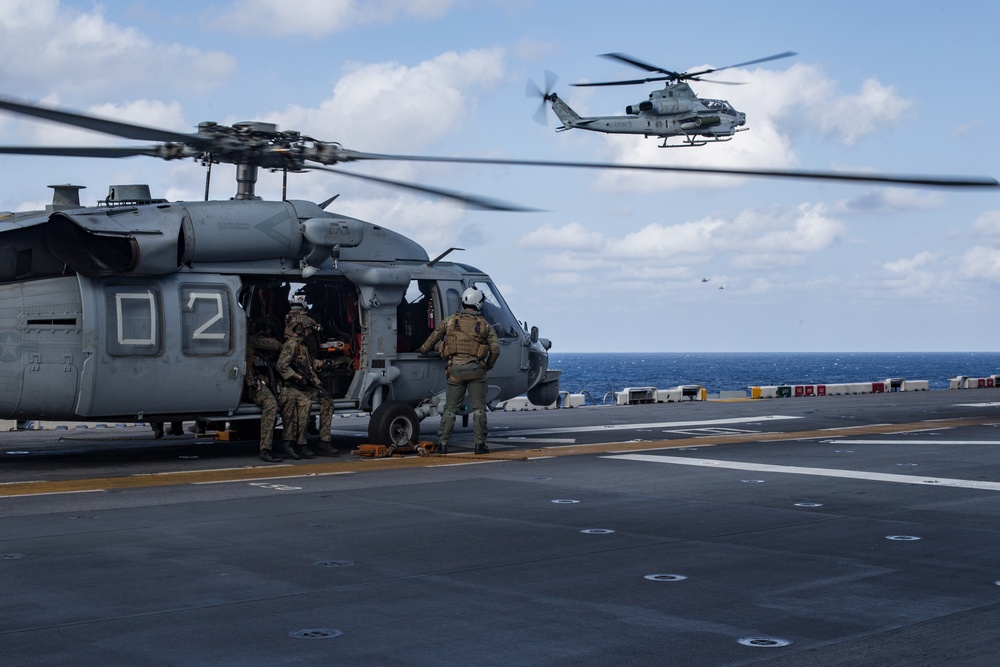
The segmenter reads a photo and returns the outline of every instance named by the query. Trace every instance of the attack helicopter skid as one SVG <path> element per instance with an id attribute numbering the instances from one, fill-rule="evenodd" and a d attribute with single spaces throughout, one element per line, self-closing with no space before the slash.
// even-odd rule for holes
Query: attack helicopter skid
<path id="1" fill-rule="evenodd" d="M 332 168 L 328 165 L 361 161 L 402 161 L 708 173 L 938 187 L 997 187 L 996 179 L 852 174 L 814 171 L 742 170 L 600 163 L 394 155 L 360 152 L 256 121 L 225 126 L 202 122 L 196 134 L 183 134 L 0 98 L 0 110 L 158 145 L 131 147 L 0 147 L 0 154 L 117 158 L 141 156 L 235 164 L 238 188 L 234 200 L 207 201 L 186 203 L 153 199 L 146 186 L 113 186 L 100 206 L 81 206 L 78 185 L 58 186 L 47 210 L 0 214 L 0 419 L 108 419 L 236 421 L 259 419 L 259 408 L 243 399 L 248 331 L 257 327 L 281 330 L 293 286 L 301 289 L 322 329 L 316 356 L 329 362 L 323 380 L 339 411 L 371 411 L 369 438 L 376 444 L 418 440 L 421 419 L 437 413 L 444 394 L 443 360 L 420 357 L 415 351 L 437 323 L 457 310 L 463 290 L 476 286 L 487 294 L 483 312 L 497 331 L 502 355 L 489 376 L 489 403 L 524 394 L 536 405 L 551 405 L 558 397 L 560 372 L 547 367 L 550 342 L 516 319 L 487 274 L 467 265 L 430 257 L 419 244 L 382 226 L 325 210 L 336 197 L 319 204 L 302 200 L 262 201 L 254 192 L 260 167 L 287 172 L 316 169 L 433 195 L 485 210 L 522 211 L 531 209 L 498 200 Z"/>

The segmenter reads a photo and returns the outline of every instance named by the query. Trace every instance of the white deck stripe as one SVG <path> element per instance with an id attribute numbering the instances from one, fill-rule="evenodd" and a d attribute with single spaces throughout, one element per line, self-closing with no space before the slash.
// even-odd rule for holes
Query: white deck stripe
<path id="1" fill-rule="evenodd" d="M 729 424 L 741 424 L 763 422 L 778 420 L 801 419 L 803 418 L 795 416 L 767 415 L 760 416 L 691 421 L 621 424 L 615 424 L 592 426 L 581 426 L 534 429 L 495 433 L 496 437 L 510 437 L 524 435 L 589 432 L 645 429 L 689 427 L 700 427 Z"/>
<path id="2" fill-rule="evenodd" d="M 850 439 L 832 439 L 824 442 L 839 444 L 882 444 L 907 445 L 911 444 L 922 445 L 1000 445 L 1000 441 L 947 440 L 872 440 Z"/>
<path id="3" fill-rule="evenodd" d="M 808 475 L 921 485 L 1000 491 L 1000 483 L 982 481 L 877 473 L 861 471 L 748 463 L 694 458 L 637 454 L 605 456 L 601 458 L 705 467 L 762 472 Z"/>

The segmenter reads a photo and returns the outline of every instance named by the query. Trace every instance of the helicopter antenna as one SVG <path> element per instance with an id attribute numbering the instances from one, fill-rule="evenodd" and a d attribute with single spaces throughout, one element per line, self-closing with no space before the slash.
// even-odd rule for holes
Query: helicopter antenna
<path id="1" fill-rule="evenodd" d="M 338 194 L 331 197 L 326 200 L 319 205 L 320 208 L 325 210 L 327 206 L 328 206 L 340 196 L 339 192 Z"/>
<path id="2" fill-rule="evenodd" d="M 430 262 L 428 264 L 429 267 L 432 267 L 453 251 L 464 251 L 464 248 L 451 247 L 436 257 Z"/>

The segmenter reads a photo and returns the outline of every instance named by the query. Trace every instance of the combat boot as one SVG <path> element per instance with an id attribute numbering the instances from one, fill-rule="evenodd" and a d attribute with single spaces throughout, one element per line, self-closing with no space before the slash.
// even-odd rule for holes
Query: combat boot
<path id="1" fill-rule="evenodd" d="M 476 443 L 474 449 L 474 454 L 487 454 L 491 452 L 485 442 L 481 443 Z"/>
<path id="2" fill-rule="evenodd" d="M 307 459 L 311 459 L 315 458 L 315 455 L 308 445 L 300 445 L 299 452 L 302 458 Z"/>
<path id="3" fill-rule="evenodd" d="M 325 454 L 329 456 L 339 456 L 339 451 L 333 447 L 332 443 L 327 441 L 322 441 L 318 444 L 317 449 L 318 451 Z"/>
<path id="4" fill-rule="evenodd" d="M 448 455 L 448 447 L 447 442 L 440 442 L 437 447 L 437 452 L 441 455 Z"/>
<path id="5" fill-rule="evenodd" d="M 296 460 L 300 460 L 301 458 L 295 450 L 292 441 L 283 440 L 280 444 L 281 448 L 287 456 L 291 458 Z"/>
<path id="6" fill-rule="evenodd" d="M 270 448 L 260 449 L 260 459 L 265 462 L 272 463 L 282 462 L 283 458 L 274 454 Z"/>

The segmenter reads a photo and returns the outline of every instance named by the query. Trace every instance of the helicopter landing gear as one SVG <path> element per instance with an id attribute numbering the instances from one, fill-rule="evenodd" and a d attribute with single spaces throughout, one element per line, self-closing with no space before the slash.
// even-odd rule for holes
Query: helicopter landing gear
<path id="1" fill-rule="evenodd" d="M 405 442 L 417 442 L 420 434 L 420 420 L 415 411 L 409 404 L 399 401 L 387 401 L 374 410 L 370 418 L 368 435 L 371 444 L 390 445 L 401 440 Z"/>

